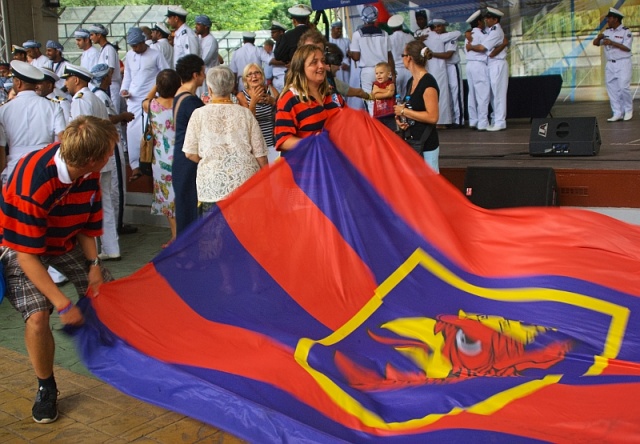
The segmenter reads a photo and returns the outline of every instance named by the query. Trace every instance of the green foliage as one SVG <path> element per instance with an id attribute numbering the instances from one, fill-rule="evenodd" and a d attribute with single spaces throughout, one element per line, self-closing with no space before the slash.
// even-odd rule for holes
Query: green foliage
<path id="1" fill-rule="evenodd" d="M 287 15 L 287 9 L 295 4 L 301 3 L 310 4 L 309 0 L 218 0 L 212 1 L 206 0 L 80 0 L 63 0 L 63 6 L 67 7 L 78 6 L 109 6 L 146 4 L 151 5 L 174 5 L 179 4 L 189 12 L 188 21 L 192 26 L 195 15 L 206 14 L 212 19 L 212 30 L 234 30 L 238 31 L 268 29 L 272 20 L 277 20 L 289 27 L 291 22 Z"/>

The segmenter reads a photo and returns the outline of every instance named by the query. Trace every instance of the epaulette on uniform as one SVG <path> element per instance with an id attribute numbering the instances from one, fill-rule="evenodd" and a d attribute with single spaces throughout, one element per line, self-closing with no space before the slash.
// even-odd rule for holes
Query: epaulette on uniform
<path id="1" fill-rule="evenodd" d="M 83 93 L 81 92 L 79 92 L 75 97 L 74 95 L 74 99 L 82 98 L 83 97 Z"/>
<path id="2" fill-rule="evenodd" d="M 56 96 L 51 98 L 49 97 L 46 98 L 50 100 L 51 101 L 57 103 L 64 102 L 62 101 L 67 100 L 63 97 L 59 96 Z"/>

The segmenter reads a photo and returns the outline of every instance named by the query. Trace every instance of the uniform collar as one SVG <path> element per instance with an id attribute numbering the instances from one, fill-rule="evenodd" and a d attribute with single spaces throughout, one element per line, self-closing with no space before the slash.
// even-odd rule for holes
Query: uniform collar
<path id="1" fill-rule="evenodd" d="M 33 96 L 37 96 L 37 93 L 33 90 L 22 90 L 24 91 L 20 91 L 16 96 L 16 97 L 21 96 L 27 96 L 31 95 Z"/>

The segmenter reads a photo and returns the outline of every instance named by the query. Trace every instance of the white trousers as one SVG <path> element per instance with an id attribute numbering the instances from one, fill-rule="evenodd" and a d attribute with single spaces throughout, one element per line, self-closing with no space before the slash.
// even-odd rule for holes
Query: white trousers
<path id="1" fill-rule="evenodd" d="M 366 67 L 360 69 L 360 88 L 364 90 L 365 92 L 370 93 L 372 92 L 373 84 L 375 81 L 375 67 Z M 366 100 L 365 103 L 366 108 L 371 115 L 373 115 L 373 101 Z"/>
<path id="2" fill-rule="evenodd" d="M 451 107 L 451 98 L 449 90 L 449 84 L 446 65 L 445 61 L 442 59 L 436 59 L 434 58 L 428 61 L 427 66 L 428 71 L 435 79 L 438 85 L 439 91 L 439 118 L 437 124 L 440 125 L 447 125 L 452 123 L 453 117 Z"/>
<path id="3" fill-rule="evenodd" d="M 140 148 L 140 144 L 143 132 L 142 126 L 143 116 L 141 102 L 132 102 L 130 99 L 127 104 L 128 111 L 134 114 L 135 118 L 127 124 L 127 146 L 129 158 L 129 162 L 131 169 L 135 169 L 139 167 Z"/>
<path id="4" fill-rule="evenodd" d="M 629 113 L 633 111 L 632 96 L 630 86 L 632 75 L 632 68 L 631 57 L 614 61 L 608 61 L 605 68 L 605 78 L 607 91 L 610 101 L 613 116 L 619 117 L 623 117 L 625 113 Z"/>
<path id="5" fill-rule="evenodd" d="M 490 89 L 487 66 L 484 62 L 467 60 L 466 70 L 469 90 L 468 97 L 469 126 L 482 130 L 486 130 L 488 126 L 488 112 Z"/>
<path id="6" fill-rule="evenodd" d="M 447 64 L 447 69 L 452 108 L 453 120 L 453 124 L 464 125 L 464 110 L 463 87 L 463 82 L 462 75 L 459 64 Z"/>
<path id="7" fill-rule="evenodd" d="M 508 66 L 506 60 L 498 60 L 489 58 L 487 65 L 490 84 L 491 97 L 490 102 L 493 110 L 492 117 L 492 126 L 502 129 L 506 127 L 508 76 Z"/>
<path id="8" fill-rule="evenodd" d="M 119 240 L 117 230 L 116 208 L 118 207 L 118 194 L 113 192 L 112 174 L 117 173 L 114 171 L 100 172 L 100 181 L 102 197 L 103 219 L 103 234 L 100 238 L 101 242 L 101 252 L 110 255 L 120 255 Z"/>

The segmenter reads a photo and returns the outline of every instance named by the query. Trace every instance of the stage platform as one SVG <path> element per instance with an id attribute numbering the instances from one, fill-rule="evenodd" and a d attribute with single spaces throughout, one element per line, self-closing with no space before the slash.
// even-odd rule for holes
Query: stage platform
<path id="1" fill-rule="evenodd" d="M 636 114 L 632 120 L 624 122 L 606 122 L 612 113 L 608 101 L 562 101 L 558 100 L 551 110 L 553 118 L 572 117 L 596 117 L 602 142 L 599 155 L 583 157 L 532 157 L 529 153 L 531 123 L 529 119 L 512 119 L 507 121 L 508 130 L 497 132 L 480 132 L 469 129 L 455 129 L 439 130 L 440 144 L 440 173 L 462 191 L 464 187 L 464 177 L 468 166 L 521 168 L 526 167 L 550 167 L 555 170 L 558 187 L 558 202 L 563 206 L 631 208 L 640 208 L 640 110 L 635 106 Z"/>

